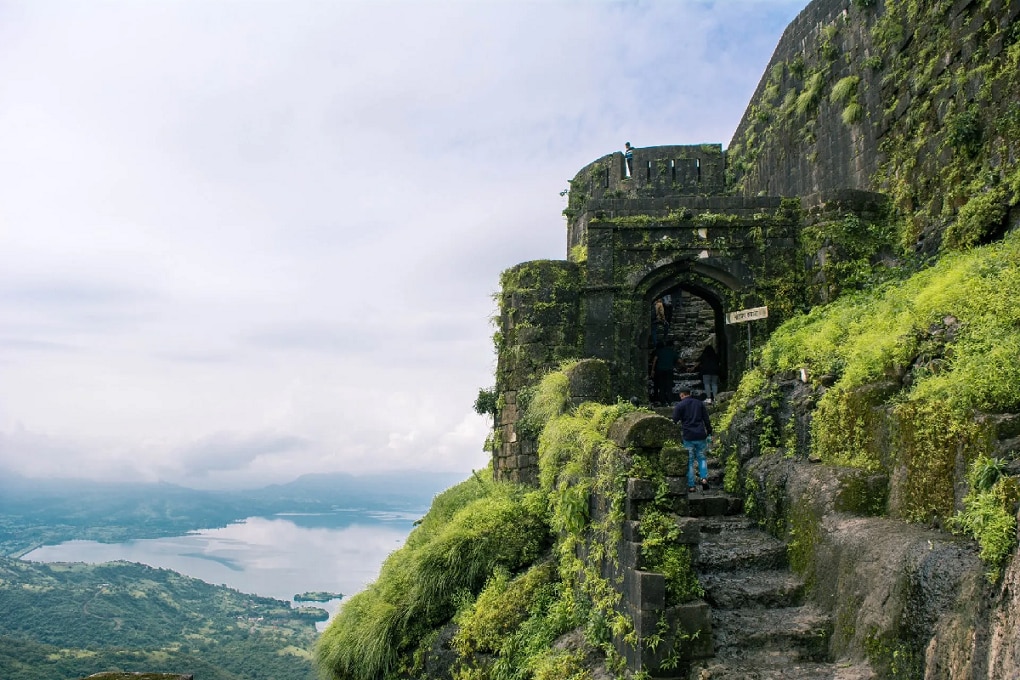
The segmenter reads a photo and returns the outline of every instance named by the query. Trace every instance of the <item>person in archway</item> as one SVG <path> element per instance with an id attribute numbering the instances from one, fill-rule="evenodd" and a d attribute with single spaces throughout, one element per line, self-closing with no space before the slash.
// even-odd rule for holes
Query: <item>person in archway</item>
<path id="1" fill-rule="evenodd" d="M 654 308 L 654 313 L 656 321 L 667 326 L 668 327 L 669 323 L 666 314 L 665 306 L 663 298 L 656 298 L 653 304 Z"/>
<path id="2" fill-rule="evenodd" d="M 668 337 L 655 349 L 652 361 L 652 375 L 654 387 L 654 402 L 663 405 L 670 405 L 673 401 L 673 392 L 674 370 L 679 356 L 676 350 L 673 339 Z"/>
<path id="3" fill-rule="evenodd" d="M 701 353 L 698 359 L 698 369 L 701 374 L 703 386 L 707 395 L 705 403 L 711 404 L 717 398 L 719 385 L 719 359 L 712 344 L 708 344 Z"/>
<path id="4" fill-rule="evenodd" d="M 626 171 L 625 178 L 631 178 L 633 171 L 633 148 L 628 140 L 625 144 L 624 158 L 625 156 Z"/>
<path id="5" fill-rule="evenodd" d="M 673 406 L 672 421 L 681 426 L 682 444 L 689 451 L 687 477 L 689 493 L 696 491 L 699 483 L 704 491 L 709 490 L 706 450 L 711 441 L 712 427 L 707 408 L 701 400 L 693 398 L 689 388 L 683 387 L 680 391 L 680 400 Z M 697 475 L 694 469 L 697 464 Z"/>
<path id="6" fill-rule="evenodd" d="M 665 312 L 663 303 L 661 298 L 656 298 L 653 303 L 651 317 L 651 337 L 653 350 L 664 345 L 669 333 L 669 324 Z"/>

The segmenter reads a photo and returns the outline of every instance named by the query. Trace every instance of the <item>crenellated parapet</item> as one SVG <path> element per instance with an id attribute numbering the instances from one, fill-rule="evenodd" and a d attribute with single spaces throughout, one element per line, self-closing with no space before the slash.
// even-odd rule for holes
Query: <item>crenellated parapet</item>
<path id="1" fill-rule="evenodd" d="M 587 224 L 597 214 L 608 211 L 617 212 L 622 210 L 639 211 L 643 214 L 669 211 L 676 203 L 675 198 L 682 196 L 696 197 L 721 196 L 725 191 L 725 158 L 720 144 L 658 146 L 633 149 L 633 157 L 629 171 L 623 152 L 618 152 L 604 156 L 581 169 L 570 182 L 568 205 L 564 213 L 568 218 L 568 252 L 584 240 L 584 232 Z"/>

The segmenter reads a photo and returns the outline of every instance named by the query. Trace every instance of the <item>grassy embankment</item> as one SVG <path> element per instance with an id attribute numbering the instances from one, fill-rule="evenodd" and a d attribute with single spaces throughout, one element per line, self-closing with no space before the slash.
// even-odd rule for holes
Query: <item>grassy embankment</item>
<path id="1" fill-rule="evenodd" d="M 614 634 L 633 641 L 633 622 L 616 610 L 620 594 L 600 572 L 601 559 L 616 560 L 616 547 L 621 537 L 626 477 L 633 472 L 650 476 L 650 462 L 624 455 L 605 437 L 610 425 L 620 416 L 635 409 L 628 404 L 604 405 L 588 403 L 570 411 L 566 375 L 560 370 L 546 376 L 537 389 L 525 418 L 540 429 L 540 489 L 493 482 L 489 472 L 478 474 L 438 496 L 427 515 L 409 537 L 406 545 L 387 559 L 376 582 L 350 600 L 321 637 L 316 658 L 323 675 L 338 680 L 375 680 L 407 673 L 422 677 L 436 659 L 437 642 L 449 621 L 457 624 L 442 662 L 460 680 L 590 680 L 588 655 L 597 650 L 606 656 L 610 668 L 622 674 L 624 662 L 610 641 Z M 667 602 L 684 602 L 701 594 L 686 549 L 669 540 L 676 522 L 662 521 L 667 512 L 653 505 L 642 518 L 646 562 L 667 577 Z M 552 642 L 571 630 L 581 630 L 586 644 L 569 649 L 555 649 Z M 593 493 L 607 500 L 608 512 L 602 517 L 589 517 L 589 499 Z M 580 542 L 589 549 L 576 550 Z"/>
<path id="2" fill-rule="evenodd" d="M 896 466 L 906 470 L 902 516 L 911 521 L 930 521 L 933 516 L 948 521 L 949 527 L 976 537 L 993 579 L 1016 548 L 1016 505 L 1020 495 L 1018 478 L 1002 475 L 1005 463 L 992 455 L 994 442 L 983 414 L 1016 413 L 1020 405 L 1020 233 L 1014 232 L 1001 242 L 963 252 L 945 253 L 936 264 L 903 281 L 889 282 L 855 293 L 787 322 L 774 333 L 761 352 L 760 365 L 745 376 L 722 422 L 723 430 L 751 397 L 769 389 L 769 379 L 778 374 L 805 368 L 813 380 L 832 381 L 812 413 L 812 452 L 828 463 L 889 472 Z M 873 427 L 874 407 L 888 408 L 894 423 L 896 457 L 890 461 L 888 443 L 879 441 Z M 959 512 L 954 509 L 955 468 L 958 455 L 963 455 L 969 467 L 969 491 Z M 883 382 L 887 389 L 866 389 Z"/>

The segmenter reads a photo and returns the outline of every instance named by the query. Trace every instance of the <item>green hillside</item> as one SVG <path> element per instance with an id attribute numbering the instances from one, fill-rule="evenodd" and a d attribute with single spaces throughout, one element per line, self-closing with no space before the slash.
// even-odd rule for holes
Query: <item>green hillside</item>
<path id="1" fill-rule="evenodd" d="M 7 680 L 55 680 L 75 678 L 104 670 L 187 672 L 206 680 L 310 680 L 313 676 L 310 651 L 316 638 L 315 621 L 325 619 L 326 613 L 318 609 L 293 610 L 286 602 L 248 595 L 165 570 L 124 562 L 97 565 L 69 564 L 37 564 L 0 557 L 0 678 Z"/>

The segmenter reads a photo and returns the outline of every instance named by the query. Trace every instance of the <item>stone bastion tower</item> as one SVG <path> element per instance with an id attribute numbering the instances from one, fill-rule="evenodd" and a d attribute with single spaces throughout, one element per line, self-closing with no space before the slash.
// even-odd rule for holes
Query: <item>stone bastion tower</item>
<path id="1" fill-rule="evenodd" d="M 824 249 L 805 257 L 799 241 L 804 227 L 852 215 L 865 219 L 879 215 L 887 203 L 881 195 L 851 189 L 806 196 L 739 196 L 728 193 L 726 155 L 720 144 L 702 144 L 635 148 L 630 166 L 620 151 L 604 156 L 582 168 L 570 182 L 567 209 L 567 259 L 524 262 L 504 272 L 500 280 L 496 383 L 497 404 L 492 445 L 495 478 L 533 484 L 537 483 L 537 436 L 522 418 L 531 392 L 540 377 L 566 359 L 600 358 L 608 368 L 608 394 L 587 394 L 583 383 L 572 389 L 577 399 L 653 401 L 647 382 L 655 346 L 668 338 L 680 353 L 672 387 L 702 388 L 695 364 L 704 347 L 713 346 L 719 358 L 721 391 L 732 387 L 753 359 L 755 345 L 782 321 L 811 303 L 826 300 L 828 287 L 819 265 L 827 256 Z M 768 318 L 745 323 L 726 324 L 728 313 L 768 306 Z"/>

